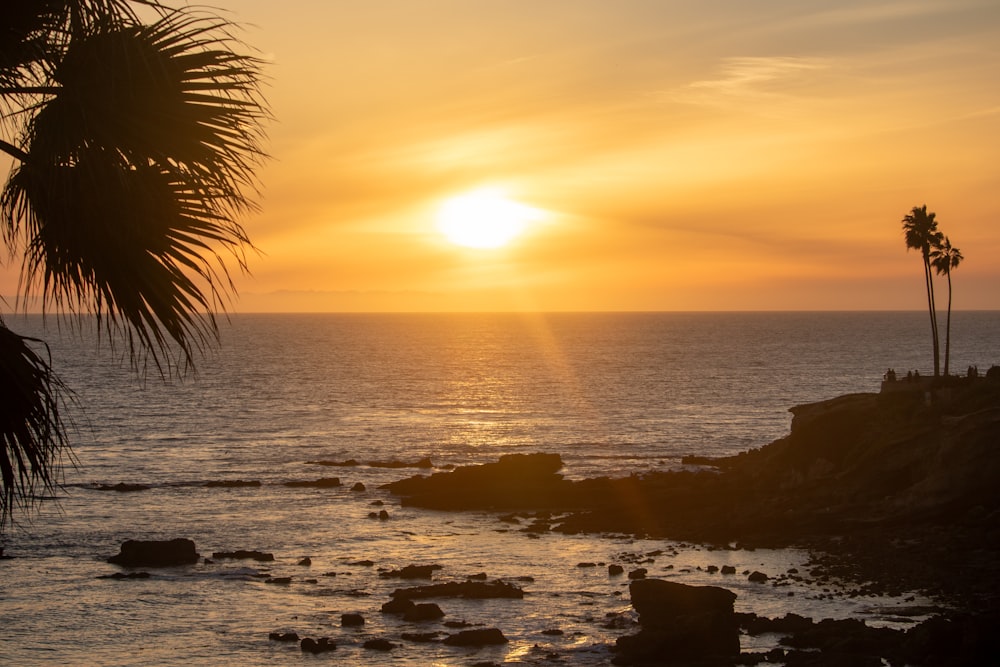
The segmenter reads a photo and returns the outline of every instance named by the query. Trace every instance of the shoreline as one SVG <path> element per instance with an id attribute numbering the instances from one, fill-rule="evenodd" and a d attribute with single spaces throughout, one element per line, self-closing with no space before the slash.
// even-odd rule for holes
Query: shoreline
<path id="1" fill-rule="evenodd" d="M 516 511 L 535 518 L 525 531 L 573 533 L 610 533 L 693 542 L 713 548 L 804 548 L 813 554 L 812 574 L 865 584 L 867 592 L 892 595 L 911 590 L 924 592 L 944 606 L 939 618 L 978 638 L 1000 613 L 1000 500 L 994 492 L 1000 473 L 1000 381 L 994 378 L 954 383 L 928 403 L 923 392 L 852 394 L 793 408 L 792 432 L 768 445 L 725 458 L 688 460 L 702 469 L 569 481 L 560 476 L 561 458 L 553 454 L 505 455 L 496 463 L 404 479 L 384 486 L 407 505 L 449 511 Z"/>

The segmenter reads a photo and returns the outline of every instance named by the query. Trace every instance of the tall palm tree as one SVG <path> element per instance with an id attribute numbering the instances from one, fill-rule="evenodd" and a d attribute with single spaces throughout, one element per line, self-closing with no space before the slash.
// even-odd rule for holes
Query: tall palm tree
<path id="1" fill-rule="evenodd" d="M 72 317 L 93 316 L 102 335 L 124 344 L 137 368 L 150 362 L 164 374 L 188 367 L 197 353 L 217 339 L 216 313 L 225 308 L 233 288 L 225 257 L 245 271 L 247 251 L 254 249 L 237 218 L 254 207 L 246 192 L 255 190 L 254 170 L 263 157 L 261 128 L 267 112 L 259 93 L 261 61 L 239 53 L 231 23 L 191 9 L 172 10 L 155 1 L 136 2 L 156 11 L 154 20 L 143 24 L 127 0 L 35 0 L 4 8 L 0 36 L 0 111 L 7 123 L 0 126 L 0 149 L 15 161 L 0 197 L 0 230 L 10 256 L 22 258 L 18 300 L 38 297 L 42 310 Z M 56 481 L 60 453 L 67 447 L 58 411 L 62 387 L 36 342 L 13 333 L 0 320 L 0 384 L 17 399 L 0 403 L 0 529 L 14 508 L 26 504 L 35 485 L 48 488 Z"/>
<path id="2" fill-rule="evenodd" d="M 961 262 L 964 258 L 960 250 L 952 246 L 948 237 L 944 236 L 942 241 L 934 247 L 930 255 L 932 266 L 939 275 L 943 274 L 947 277 L 948 293 L 948 301 L 946 325 L 946 339 L 944 361 L 944 374 L 947 378 L 949 374 L 950 344 L 950 324 L 952 305 L 952 286 L 951 273 Z"/>
<path id="3" fill-rule="evenodd" d="M 936 378 L 940 373 L 940 350 L 933 282 L 930 257 L 931 249 L 940 243 L 942 235 L 938 230 L 934 212 L 928 213 L 925 205 L 918 207 L 913 207 L 910 213 L 904 216 L 902 223 L 907 249 L 915 249 L 920 250 L 923 262 L 925 283 L 931 327 L 933 347 L 934 374 Z"/>

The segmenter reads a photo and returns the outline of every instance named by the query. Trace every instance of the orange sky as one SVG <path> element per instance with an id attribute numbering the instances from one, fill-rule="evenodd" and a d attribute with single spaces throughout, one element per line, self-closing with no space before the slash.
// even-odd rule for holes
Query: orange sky
<path id="1" fill-rule="evenodd" d="M 374 0 L 370 2 L 226 0 L 232 19 L 249 25 L 243 37 L 269 60 L 267 93 L 276 121 L 268 127 L 271 161 L 262 171 L 261 212 L 243 222 L 262 255 L 251 259 L 252 276 L 239 278 L 236 311 L 921 309 L 925 306 L 920 258 L 904 246 L 899 221 L 912 206 L 926 203 L 966 260 L 954 273 L 956 309 L 1000 309 L 1000 4 L 996 0 L 832 1 L 506 0 Z M 495 250 L 466 248 L 449 243 L 435 227 L 435 211 L 445 199 L 484 186 L 503 188 L 511 198 L 547 213 L 511 244 Z M 14 291 L 8 274 L 3 294 Z"/>

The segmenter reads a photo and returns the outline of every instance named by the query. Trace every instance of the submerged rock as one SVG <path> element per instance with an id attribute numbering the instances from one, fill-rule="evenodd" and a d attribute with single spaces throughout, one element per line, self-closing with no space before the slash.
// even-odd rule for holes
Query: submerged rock
<path id="1" fill-rule="evenodd" d="M 267 562 L 274 561 L 274 557 L 272 553 L 263 552 L 255 550 L 236 550 L 238 551 L 217 552 L 213 552 L 212 558 L 217 559 L 248 559 L 263 562 Z"/>
<path id="2" fill-rule="evenodd" d="M 493 582 L 484 582 L 474 581 L 441 583 L 395 590 L 390 594 L 393 599 L 416 599 L 438 597 L 451 597 L 473 599 L 493 599 L 497 598 L 516 599 L 522 599 L 524 595 L 523 590 L 511 584 L 497 580 Z"/>
<path id="3" fill-rule="evenodd" d="M 194 541 L 184 538 L 178 538 L 164 541 L 154 540 L 147 541 L 139 540 L 128 540 L 121 545 L 119 554 L 108 558 L 107 562 L 128 567 L 159 567 L 192 564 L 198 561 L 199 555 L 196 551 Z"/>
<path id="4" fill-rule="evenodd" d="M 261 487 L 261 482 L 257 480 L 250 480 L 246 481 L 242 480 L 213 480 L 205 483 L 204 486 L 210 488 L 232 488 L 255 487 Z"/>
<path id="5" fill-rule="evenodd" d="M 95 490 L 106 491 L 113 491 L 122 493 L 131 492 L 135 492 L 148 490 L 152 487 L 148 485 L 136 483 L 128 483 L 120 482 L 114 485 L 100 484 L 93 487 Z"/>
<path id="6" fill-rule="evenodd" d="M 103 575 L 96 577 L 99 579 L 112 579 L 116 580 L 129 579 L 147 579 L 151 577 L 150 573 L 143 571 L 133 572 L 127 573 L 118 572 L 108 575 Z"/>
<path id="7" fill-rule="evenodd" d="M 293 481 L 285 482 L 283 486 L 297 488 L 334 488 L 342 486 L 339 477 L 329 477 L 315 480 Z"/>

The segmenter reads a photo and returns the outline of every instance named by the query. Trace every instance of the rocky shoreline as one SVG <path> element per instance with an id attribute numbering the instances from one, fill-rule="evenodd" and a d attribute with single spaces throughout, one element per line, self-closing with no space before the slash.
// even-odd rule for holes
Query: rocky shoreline
<path id="1" fill-rule="evenodd" d="M 561 458 L 554 454 L 509 455 L 494 463 L 404 479 L 385 486 L 407 505 L 438 510 L 516 512 L 532 518 L 526 532 L 613 533 L 694 542 L 717 547 L 805 547 L 814 554 L 813 574 L 863 583 L 869 592 L 884 593 L 919 590 L 934 596 L 947 610 L 928 632 L 949 648 L 926 649 L 924 662 L 910 651 L 906 664 L 975 664 L 983 658 L 997 659 L 1000 652 L 987 637 L 1000 618 L 1000 499 L 995 492 L 995 480 L 1000 479 L 1000 383 L 994 377 L 956 381 L 934 390 L 849 395 L 793 408 L 791 434 L 766 446 L 723 459 L 687 458 L 688 470 L 571 481 L 560 476 Z M 869 638 L 872 658 L 890 657 Z"/>

